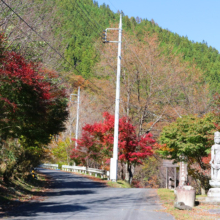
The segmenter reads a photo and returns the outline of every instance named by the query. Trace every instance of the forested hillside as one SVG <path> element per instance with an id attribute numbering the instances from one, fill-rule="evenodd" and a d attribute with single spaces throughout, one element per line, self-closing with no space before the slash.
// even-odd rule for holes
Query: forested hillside
<path id="1" fill-rule="evenodd" d="M 21 2 L 8 1 L 12 7 L 28 20 L 33 27 L 36 27 L 38 32 L 44 36 L 61 54 L 63 54 L 68 62 L 62 60 L 65 71 L 71 71 L 73 66 L 77 69 L 76 74 L 81 74 L 84 78 L 97 77 L 92 70 L 95 64 L 101 60 L 100 53 L 95 47 L 95 44 L 101 43 L 101 36 L 104 29 L 111 26 L 118 25 L 119 15 L 112 12 L 107 4 L 99 6 L 97 2 L 90 0 L 64 0 L 60 1 L 49 0 L 45 1 L 39 0 L 36 1 L 26 0 Z M 177 34 L 161 28 L 153 20 L 149 21 L 145 19 L 129 17 L 125 15 L 123 18 L 123 25 L 124 33 L 130 33 L 136 36 L 133 40 L 143 41 L 146 34 L 152 35 L 157 34 L 160 45 L 165 54 L 170 52 L 170 48 L 172 48 L 172 53 L 182 55 L 182 59 L 190 62 L 190 65 L 196 64 L 202 70 L 204 78 L 204 82 L 209 84 L 211 94 L 219 91 L 220 73 L 220 56 L 218 51 L 214 48 L 210 46 L 204 41 L 201 43 L 189 41 L 187 37 L 180 36 Z M 15 15 L 8 15 L 11 13 L 8 9 L 0 16 L 4 17 L 7 15 L 17 25 L 17 19 Z M 35 42 L 37 47 L 46 47 L 45 43 Z M 12 29 L 10 24 L 10 30 Z"/>
<path id="2" fill-rule="evenodd" d="M 90 1 L 79 1 L 77 0 L 73 1 L 66 0 L 68 1 L 57 1 L 57 6 L 58 10 L 57 15 L 60 19 L 60 28 L 56 28 L 56 34 L 61 33 L 63 34 L 63 42 L 66 46 L 65 55 L 69 62 L 77 66 L 82 75 L 86 77 L 95 76 L 91 72 L 91 68 L 99 59 L 99 52 L 94 50 L 94 43 L 101 34 L 103 30 L 111 24 L 114 23 L 118 24 L 119 16 L 111 11 L 107 5 L 98 6 L 98 3 Z M 204 41 L 201 43 L 189 41 L 187 37 L 183 37 L 169 31 L 161 28 L 153 21 L 149 21 L 146 19 L 123 17 L 123 27 L 126 32 L 135 33 L 137 40 L 144 40 L 146 33 L 150 33 L 150 35 L 156 33 L 161 47 L 164 47 L 164 52 L 170 52 L 168 48 L 173 47 L 173 52 L 182 54 L 185 61 L 190 61 L 190 65 L 194 63 L 203 70 L 205 82 L 209 83 L 211 92 L 220 91 L 218 88 L 220 80 L 220 56 L 218 51 L 214 48 L 210 46 Z"/>

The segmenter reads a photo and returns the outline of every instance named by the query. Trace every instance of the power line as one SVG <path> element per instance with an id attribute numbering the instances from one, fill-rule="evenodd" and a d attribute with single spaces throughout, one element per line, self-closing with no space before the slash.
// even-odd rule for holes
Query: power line
<path id="1" fill-rule="evenodd" d="M 1 0 L 11 11 L 18 16 L 20 20 L 24 22 L 35 34 L 39 37 L 54 51 L 63 59 L 70 65 L 73 66 L 66 58 L 62 55 L 49 43 L 39 34 L 17 13 L 6 3 L 2 0 Z M 81 8 L 77 0 L 76 2 L 77 4 L 83 13 L 87 17 L 89 21 L 92 25 L 94 27 L 99 30 L 100 29 L 104 30 L 103 29 L 102 26 L 94 19 L 93 19 L 88 15 L 89 13 L 85 8 L 82 4 L 82 6 L 84 9 L 84 10 Z M 136 53 L 131 49 L 131 50 L 135 55 L 138 60 L 144 68 L 146 70 L 147 74 L 148 72 L 142 61 L 141 61 Z M 181 117 L 181 116 L 176 109 L 175 109 L 170 101 L 165 94 L 164 95 L 167 100 L 171 105 L 179 117 Z M 151 77 L 152 79 L 157 86 L 160 90 L 162 92 L 163 92 L 161 88 L 158 84 L 153 77 L 152 75 Z M 92 82 L 89 79 L 88 81 L 91 83 L 97 88 L 103 92 L 104 93 L 105 93 L 103 90 L 98 87 Z M 81 73 L 80 72 L 80 71 L 76 69 L 75 65 L 74 68 L 77 72 Z M 109 66 L 115 71 L 113 67 L 110 64 Z M 75 9 L 81 14 L 77 8 Z M 124 40 L 128 43 L 126 39 L 124 37 Z M 84 83 L 86 80 L 84 80 L 82 84 L 84 84 Z M 94 20 L 96 24 L 93 23 Z M 112 4 L 110 1 L 109 2 Z M 99 35 L 102 37 L 100 34 Z"/>
<path id="2" fill-rule="evenodd" d="M 49 43 L 39 34 L 38 33 L 38 32 L 33 29 L 20 15 L 16 12 L 3 0 L 1 0 L 3 3 L 4 4 L 18 17 L 19 17 L 19 19 L 27 25 L 35 34 L 39 37 L 53 50 L 62 58 L 68 63 L 71 65 L 73 64 L 69 63 L 69 61 L 67 61 L 63 55 L 62 55 Z"/>
<path id="3" fill-rule="evenodd" d="M 80 5 L 84 8 L 84 10 L 87 12 L 85 13 L 78 3 L 78 1 L 76 0 L 77 3 L 80 8 L 89 19 L 92 23 L 93 23 L 90 18 L 89 13 L 86 8 L 85 8 L 83 4 Z M 101 27 L 102 31 L 103 30 L 101 26 L 95 19 L 91 19 L 100 27 Z M 96 27 L 97 27 L 97 26 L 96 25 Z"/>
<path id="4" fill-rule="evenodd" d="M 86 10 L 86 12 L 81 8 L 77 0 L 76 0 L 76 2 L 80 9 L 81 9 L 82 12 L 86 15 L 92 25 L 93 25 L 93 27 L 94 27 L 99 30 L 95 24 L 92 21 L 89 16 L 87 10 L 84 8 Z M 93 19 L 96 22 L 96 24 L 98 24 L 101 27 L 95 20 Z M 99 34 L 101 36 L 101 39 L 103 36 Z M 79 11 L 77 10 L 77 11 Z M 87 13 L 86 12 L 87 12 Z"/>
<path id="5" fill-rule="evenodd" d="M 6 3 L 2 0 L 1 0 L 9 9 L 10 10 L 22 21 L 39 37 L 54 51 L 63 59 L 73 67 L 76 71 L 80 73 L 79 70 L 77 70 L 75 66 L 73 66 L 70 62 L 66 60 L 64 56 L 63 56 L 49 43 L 42 37 L 41 36 L 34 28 L 30 25 L 16 12 Z M 88 81 L 99 90 L 102 91 L 102 92 L 105 97 L 105 98 L 109 99 L 105 92 L 100 88 L 95 85 L 94 83 L 89 80 L 86 81 Z M 92 22 L 90 17 L 88 15 L 87 18 L 88 18 L 90 23 L 95 27 L 94 23 Z M 76 0 L 77 4 L 78 5 L 85 15 L 87 15 L 86 14 L 79 5 L 77 1 Z M 84 79 L 84 81 L 79 85 L 83 85 L 85 83 L 86 79 Z M 77 8 L 76 8 L 78 12 L 81 16 L 82 15 Z M 26 35 L 21 28 L 18 29 L 22 30 L 20 31 Z M 115 69 L 109 64 L 109 65 L 115 72 Z M 44 50 L 41 48 L 45 53 L 47 51 L 45 50 Z M 11 23 L 13 23 L 9 18 L 8 18 Z M 97 22 L 96 22 L 99 26 L 100 27 L 102 28 Z M 111 104 L 108 109 L 113 105 Z M 82 16 L 84 20 L 85 20 L 84 16 Z M 101 51 L 99 50 L 98 50 L 99 52 Z M 104 54 L 103 54 L 104 56 L 106 55 Z M 97 26 L 96 27 L 98 30 Z M 90 89 L 92 89 L 91 87 Z M 87 12 L 88 14 L 88 11 Z"/>
<path id="6" fill-rule="evenodd" d="M 108 0 L 112 6 L 116 9 L 116 12 L 118 10 L 110 0 Z"/>
<path id="7" fill-rule="evenodd" d="M 16 16 L 30 28 L 35 34 L 39 37 L 54 51 L 63 59 L 71 66 L 81 75 L 79 70 L 77 70 L 75 66 L 74 66 L 63 56 L 49 43 L 32 27 L 16 12 L 6 3 L 5 4 L 4 0 L 0 0 L 16 15 Z M 87 82 L 88 81 L 99 90 L 101 90 L 104 94 L 105 92 L 94 84 L 94 83 L 87 79 Z M 86 79 L 80 84 L 80 85 L 84 84 L 84 83 L 86 80 Z M 108 99 L 107 95 L 106 98 Z"/>
<path id="8" fill-rule="evenodd" d="M 7 18 L 9 22 L 10 22 L 17 28 L 22 32 L 20 33 L 22 33 L 29 38 L 30 38 L 31 34 L 27 35 L 27 33 L 26 33 L 17 25 L 9 18 Z M 42 48 L 40 49 L 45 53 L 47 53 L 47 50 Z M 22 45 L 27 42 L 23 42 L 25 43 L 21 43 L 21 49 L 20 47 L 20 51 L 22 49 Z M 4 9 L 2 5 L 1 6 L 4 12 Z M 20 43 L 19 43 L 14 47 L 18 47 L 16 46 L 20 44 Z M 51 56 L 51 53 L 48 55 Z M 58 59 L 56 57 L 53 58 Z M 12 41 L 11 46 L 13 43 Z M 15 38 L 14 42 L 16 40 Z M 9 46 L 10 48 L 10 45 Z"/>
<path id="9" fill-rule="evenodd" d="M 81 84 L 80 82 L 80 85 L 83 85 L 86 80 L 85 78 L 84 80 Z M 10 19 L 8 20 L 13 24 L 14 24 Z M 25 33 L 20 29 L 22 33 L 27 34 Z M 47 51 L 45 50 L 41 49 L 45 52 Z M 94 89 L 89 88 L 92 90 Z M 92 82 L 91 83 L 94 85 Z M 99 89 L 98 86 L 97 88 Z M 96 86 L 96 85 L 95 84 L 95 86 Z"/>

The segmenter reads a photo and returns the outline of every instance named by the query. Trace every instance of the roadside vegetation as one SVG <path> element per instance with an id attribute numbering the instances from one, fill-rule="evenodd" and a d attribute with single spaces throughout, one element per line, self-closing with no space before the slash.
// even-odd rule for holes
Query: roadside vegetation
<path id="1" fill-rule="evenodd" d="M 127 182 L 122 180 L 118 180 L 117 182 L 108 181 L 107 184 L 109 186 L 115 188 L 131 188 L 131 185 Z"/>
<path id="2" fill-rule="evenodd" d="M 21 179 L 13 180 L 9 183 L 6 184 L 3 180 L 3 176 L 0 176 L 0 216 L 2 216 L 6 214 L 6 213 L 14 208 L 24 204 L 28 204 L 32 200 L 36 201 L 40 201 L 44 200 L 44 197 L 43 197 L 50 187 L 51 181 L 48 177 L 42 174 L 38 173 L 37 174 L 37 179 L 32 177 L 30 173 L 25 179 Z"/>
<path id="3" fill-rule="evenodd" d="M 39 165 L 43 159 L 50 156 L 47 146 L 51 142 L 51 137 L 65 130 L 64 124 L 68 115 L 66 93 L 63 85 L 57 81 L 55 72 L 50 71 L 41 67 L 39 63 L 34 63 L 27 60 L 21 55 L 15 52 L 8 50 L 8 42 L 4 34 L 0 34 L 0 108 L 0 152 L 0 173 L 3 177 L 3 181 L 7 183 L 15 179 L 22 178 L 29 173 L 30 169 Z"/>

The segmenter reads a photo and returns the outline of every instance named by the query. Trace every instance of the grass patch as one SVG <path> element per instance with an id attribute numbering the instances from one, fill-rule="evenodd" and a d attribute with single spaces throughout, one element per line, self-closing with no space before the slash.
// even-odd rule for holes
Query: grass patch
<path id="1" fill-rule="evenodd" d="M 175 208 L 174 207 L 174 197 L 175 199 L 174 191 L 166 189 L 158 189 L 157 192 L 160 199 L 160 200 L 165 208 L 164 210 L 160 210 L 158 211 L 166 212 L 172 215 L 173 215 L 176 220 L 213 220 L 218 219 L 220 218 L 220 214 L 210 214 L 208 211 L 208 210 L 213 209 L 219 209 L 220 207 L 217 205 L 212 205 L 204 204 L 196 206 L 190 211 L 188 210 L 179 210 Z M 199 197 L 202 195 L 198 195 Z"/>
<path id="2" fill-rule="evenodd" d="M 162 189 L 158 189 L 158 194 L 161 200 L 166 203 L 170 203 L 174 201 L 175 197 L 174 192 L 173 190 L 166 189 L 160 188 Z"/>
<path id="3" fill-rule="evenodd" d="M 114 188 L 131 188 L 130 184 L 125 181 L 121 180 L 116 181 L 118 182 L 107 181 L 107 185 Z"/>
<path id="4" fill-rule="evenodd" d="M 118 182 L 113 182 L 109 180 L 106 179 L 108 178 L 101 178 L 101 176 L 97 175 L 95 178 L 95 174 L 90 175 L 82 173 L 80 173 L 72 172 L 77 175 L 82 175 L 88 178 L 98 182 L 103 183 L 109 187 L 118 188 L 132 188 L 129 183 L 126 183 L 128 182 L 121 180 L 116 181 Z"/>
<path id="5" fill-rule="evenodd" d="M 196 195 L 196 199 L 199 198 L 204 198 L 208 196 L 206 195 Z"/>
<path id="6" fill-rule="evenodd" d="M 97 175 L 96 178 L 94 174 L 90 175 L 82 173 L 72 172 L 77 175 L 82 175 L 88 178 L 98 182 L 103 183 L 109 187 L 118 188 L 132 188 L 129 183 L 126 183 L 128 182 L 121 180 L 116 181 L 118 182 L 113 182 L 109 180 L 106 179 L 108 178 L 101 178 L 101 176 Z"/>

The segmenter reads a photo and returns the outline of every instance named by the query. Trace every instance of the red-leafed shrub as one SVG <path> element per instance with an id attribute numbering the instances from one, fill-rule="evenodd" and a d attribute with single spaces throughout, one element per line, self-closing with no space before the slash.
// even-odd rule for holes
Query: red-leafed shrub
<path id="1" fill-rule="evenodd" d="M 104 164 L 109 164 L 110 159 L 112 156 L 114 136 L 114 116 L 109 114 L 106 111 L 103 115 L 105 121 L 90 125 L 88 124 L 83 127 L 82 137 L 77 142 L 78 146 L 76 150 L 75 148 L 72 153 L 72 158 L 82 162 L 86 163 L 87 159 L 91 159 L 95 161 L 101 165 Z M 155 142 L 152 138 L 152 134 L 146 134 L 140 137 L 136 136 L 135 128 L 127 117 L 122 117 L 119 121 L 119 137 L 118 146 L 119 150 L 118 154 L 118 158 L 121 163 L 127 164 L 128 171 L 131 179 L 132 175 L 131 166 L 134 165 L 142 164 L 142 161 L 148 156 L 153 154 L 152 150 L 152 146 Z"/>

